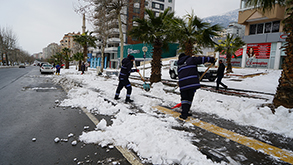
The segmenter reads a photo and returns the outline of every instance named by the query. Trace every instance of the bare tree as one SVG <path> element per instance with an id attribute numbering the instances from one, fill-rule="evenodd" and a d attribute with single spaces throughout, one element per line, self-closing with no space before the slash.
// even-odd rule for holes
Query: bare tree
<path id="1" fill-rule="evenodd" d="M 6 60 L 5 58 L 6 65 L 10 65 L 9 64 L 8 54 L 11 54 L 16 47 L 17 39 L 16 35 L 13 32 L 11 28 L 1 28 L 0 26 L 0 49 L 2 61 L 3 61 L 5 55 Z"/>

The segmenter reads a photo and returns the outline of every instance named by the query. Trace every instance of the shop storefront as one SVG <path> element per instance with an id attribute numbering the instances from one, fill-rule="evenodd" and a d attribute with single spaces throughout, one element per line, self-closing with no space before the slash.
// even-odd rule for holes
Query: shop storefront
<path id="1" fill-rule="evenodd" d="M 281 69 L 282 63 L 285 56 L 286 56 L 285 53 L 281 47 L 284 45 L 284 42 L 275 42 L 271 43 L 250 43 L 246 44 L 243 48 L 238 49 L 235 53 L 236 56 L 232 56 L 231 62 L 232 66 L 236 67 L 251 68 L 258 68 L 277 69 Z M 218 54 L 219 58 L 222 59 L 226 66 L 226 55 L 222 55 Z"/>

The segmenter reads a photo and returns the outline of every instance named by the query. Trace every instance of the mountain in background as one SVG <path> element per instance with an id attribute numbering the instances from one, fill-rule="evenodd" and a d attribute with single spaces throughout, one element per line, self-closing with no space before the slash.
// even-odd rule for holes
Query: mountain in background
<path id="1" fill-rule="evenodd" d="M 238 9 L 235 9 L 235 10 L 225 13 L 221 15 L 217 15 L 204 18 L 203 19 L 204 23 L 205 22 L 211 23 L 211 25 L 219 24 L 220 25 L 224 28 L 227 28 L 230 22 L 238 22 Z"/>

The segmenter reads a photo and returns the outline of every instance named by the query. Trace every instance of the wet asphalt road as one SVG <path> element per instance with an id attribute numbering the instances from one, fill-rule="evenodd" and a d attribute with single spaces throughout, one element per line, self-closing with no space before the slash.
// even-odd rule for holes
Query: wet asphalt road
<path id="1" fill-rule="evenodd" d="M 0 160 L 0 164 L 11 164 L 16 165 L 31 164 L 33 165 L 46 164 L 50 165 L 55 164 L 76 164 L 82 162 L 86 164 L 97 164 L 97 162 L 108 164 L 115 162 L 122 164 L 129 164 L 117 149 L 102 148 L 97 145 L 92 144 L 86 145 L 80 142 L 75 147 L 70 142 L 77 140 L 79 135 L 84 131 L 84 126 L 89 126 L 89 130 L 93 130 L 95 126 L 81 110 L 77 109 L 58 107 L 55 101 L 66 99 L 66 94 L 60 86 L 52 83 L 50 76 L 46 75 L 42 75 L 39 71 L 39 67 L 30 67 L 23 68 L 10 68 L 0 69 Z M 57 138 L 68 140 L 68 142 L 64 142 L 55 143 L 53 139 Z M 74 137 L 67 138 L 70 133 L 74 134 Z M 31 140 L 36 137 L 36 141 Z"/>

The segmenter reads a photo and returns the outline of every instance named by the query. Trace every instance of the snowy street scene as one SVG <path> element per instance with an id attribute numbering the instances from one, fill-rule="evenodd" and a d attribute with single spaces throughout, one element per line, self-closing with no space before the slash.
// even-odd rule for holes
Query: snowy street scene
<path id="1" fill-rule="evenodd" d="M 67 98 L 61 101 L 59 106 L 77 108 L 82 108 L 96 116 L 111 116 L 108 120 L 102 118 L 91 131 L 80 132 L 79 139 L 80 143 L 92 143 L 102 146 L 120 146 L 134 152 L 142 163 L 161 164 L 256 164 L 263 162 L 267 164 L 286 164 L 292 160 L 292 128 L 291 124 L 293 117 L 290 109 L 280 107 L 273 111 L 266 104 L 271 102 L 277 86 L 280 75 L 280 70 L 256 69 L 240 69 L 234 68 L 234 74 L 226 75 L 223 81 L 228 86 L 228 90 L 221 93 L 214 90 L 216 82 L 201 81 L 202 87 L 197 90 L 191 109 L 192 116 L 185 121 L 179 120 L 178 115 L 171 112 L 181 112 L 180 108 L 170 109 L 180 102 L 179 88 L 171 87 L 162 83 L 152 84 L 150 91 L 146 92 L 142 86 L 143 82 L 136 77 L 139 73 L 132 73 L 133 79 L 130 79 L 133 87 L 131 98 L 135 102 L 126 104 L 124 102 L 126 90 L 122 89 L 119 101 L 113 100 L 118 83 L 117 76 L 113 74 L 98 76 L 95 69 L 91 69 L 83 75 L 74 69 L 62 70 L 60 76 L 52 76 L 54 82 L 60 84 L 68 91 Z M 235 140 L 227 136 L 220 135 L 202 126 L 192 124 L 199 121 L 219 127 L 223 130 L 238 134 L 254 141 L 248 143 L 263 143 L 267 146 L 260 148 L 243 144 L 241 140 Z M 162 78 L 170 82 L 168 60 L 162 69 Z M 284 153 L 280 155 L 265 151 L 267 147 L 269 151 L 277 149 Z M 107 69 L 106 73 L 114 73 L 120 71 Z M 146 77 L 150 75 L 150 69 L 146 69 Z M 160 110 L 165 108 L 169 109 L 167 113 Z"/>
<path id="2" fill-rule="evenodd" d="M 55 164 L 102 165 L 293 165 L 293 25 L 293 0 L 159 0 L 53 0 L 47 1 L 25 0 L 16 0 L 0 3 L 0 84 L 0 165 L 50 165 Z"/>

